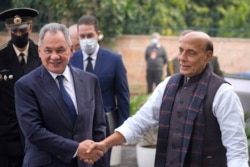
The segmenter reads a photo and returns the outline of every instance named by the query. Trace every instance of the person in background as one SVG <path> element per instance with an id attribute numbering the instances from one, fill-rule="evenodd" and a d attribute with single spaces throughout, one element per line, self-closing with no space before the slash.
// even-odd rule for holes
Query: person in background
<path id="1" fill-rule="evenodd" d="M 86 151 L 87 146 L 91 144 L 91 140 L 99 141 L 105 138 L 106 131 L 106 126 L 100 87 L 96 76 L 85 72 L 81 70 L 68 65 L 69 60 L 73 53 L 72 45 L 67 27 L 64 25 L 56 23 L 50 23 L 43 26 L 39 34 L 38 50 L 42 65 L 18 80 L 15 85 L 15 101 L 17 116 L 20 126 L 26 140 L 25 154 L 23 166 L 36 166 L 67 167 L 89 167 L 90 165 L 82 162 L 81 159 L 87 158 Z M 101 167 L 105 162 L 103 158 L 96 162 L 94 166 Z M 98 160 L 102 155 L 101 151 L 95 153 L 95 160 Z"/>
<path id="2" fill-rule="evenodd" d="M 71 25 L 69 28 L 70 37 L 72 42 L 74 52 L 79 51 L 81 49 L 80 46 L 78 34 L 77 28 L 77 24 L 73 24 L 75 25 Z"/>
<path id="3" fill-rule="evenodd" d="M 175 58 L 167 63 L 167 76 L 170 76 L 175 74 L 179 72 L 179 63 L 178 56 L 175 57 Z M 223 72 L 221 71 L 217 56 L 213 56 L 210 61 L 210 64 L 212 68 L 214 73 L 221 77 L 224 77 Z M 185 30 L 181 32 L 180 38 L 180 40 L 182 36 L 190 32 L 195 31 L 193 30 Z"/>
<path id="4" fill-rule="evenodd" d="M 114 129 L 120 125 L 128 118 L 130 114 L 129 107 L 129 99 L 130 95 L 126 73 L 126 71 L 121 55 L 118 54 L 106 49 L 102 48 L 98 43 L 100 32 L 99 28 L 98 21 L 94 16 L 88 15 L 84 15 L 79 19 L 78 24 L 78 32 L 80 41 L 81 51 L 75 52 L 73 56 L 70 61 L 70 64 L 83 70 L 90 72 L 94 74 L 98 77 L 100 84 L 102 93 L 102 97 L 104 102 L 104 110 L 106 115 L 107 125 L 107 136 L 113 133 Z M 110 149 L 107 156 L 110 161 L 111 150 Z M 106 165 L 109 166 L 109 164 Z"/>
<path id="5" fill-rule="evenodd" d="M 199 31 L 193 31 L 182 36 L 179 42 L 179 53 L 178 57 L 180 64 L 180 72 L 172 76 L 168 77 L 158 85 L 147 101 L 139 110 L 136 114 L 125 121 L 121 126 L 116 129 L 114 133 L 102 141 L 93 143 L 86 153 L 91 153 L 92 150 L 103 150 L 104 152 L 111 147 L 125 142 L 129 143 L 142 135 L 151 128 L 158 126 L 158 133 L 155 163 L 155 167 L 160 167 L 164 166 L 171 167 L 177 166 L 186 167 L 248 167 L 248 145 L 245 131 L 244 112 L 239 98 L 231 85 L 227 83 L 224 79 L 214 74 L 209 63 L 213 55 L 213 44 L 211 39 L 206 33 Z M 92 163 L 92 159 L 85 159 L 85 162 Z"/>
<path id="6" fill-rule="evenodd" d="M 154 85 L 156 87 L 162 80 L 163 73 L 163 69 L 164 65 L 168 62 L 168 57 L 166 52 L 164 48 L 160 43 L 160 38 L 161 38 L 160 34 L 155 32 L 155 33 L 152 34 L 152 38 L 151 43 L 146 49 L 145 56 L 146 64 L 146 72 L 147 88 L 147 92 L 148 94 L 152 93 Z"/>
<path id="7" fill-rule="evenodd" d="M 223 71 L 221 69 L 219 64 L 218 57 L 214 55 L 213 56 L 211 60 L 210 59 L 210 64 L 212 68 L 214 73 L 221 77 L 224 77 Z"/>
<path id="8" fill-rule="evenodd" d="M 9 9 L 0 13 L 0 21 L 5 21 L 5 25 L 9 34 L 11 38 L 7 43 L 0 46 L 0 167 L 21 167 L 23 159 L 24 153 L 24 139 L 22 134 L 19 128 L 18 122 L 16 116 L 14 98 L 14 85 L 17 80 L 24 75 L 28 73 L 40 65 L 41 61 L 38 55 L 38 47 L 29 37 L 32 31 L 33 24 L 32 21 L 33 17 L 36 17 L 39 13 L 37 10 L 29 8 L 16 8 L 12 9 Z"/>

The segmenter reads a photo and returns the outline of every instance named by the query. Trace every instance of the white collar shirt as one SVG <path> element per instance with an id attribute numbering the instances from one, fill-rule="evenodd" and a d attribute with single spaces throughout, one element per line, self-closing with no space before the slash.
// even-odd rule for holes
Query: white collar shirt
<path id="1" fill-rule="evenodd" d="M 87 58 L 90 56 L 91 56 L 92 60 L 93 70 L 95 67 L 95 65 L 97 57 L 98 52 L 100 47 L 98 43 L 97 46 L 94 52 L 90 55 L 89 56 L 83 49 L 82 51 L 83 57 L 84 67 L 84 71 L 86 71 L 87 63 L 88 62 Z"/>
<path id="2" fill-rule="evenodd" d="M 20 52 L 14 44 L 13 43 L 13 47 L 19 61 L 20 62 L 22 58 L 20 55 L 20 53 L 23 53 L 24 55 L 24 59 L 26 64 L 27 62 L 28 56 L 29 42 L 28 42 L 27 46 L 24 51 Z"/>
<path id="3" fill-rule="evenodd" d="M 49 71 L 49 72 L 52 76 L 56 82 L 59 88 L 59 84 L 57 79 L 55 78 L 59 75 L 63 75 L 64 77 L 65 78 L 63 83 L 65 88 L 67 92 L 70 96 L 72 100 L 75 107 L 77 114 L 78 112 L 76 98 L 74 84 L 73 78 L 69 67 L 67 65 L 65 71 L 61 74 L 59 74 L 53 73 Z"/>

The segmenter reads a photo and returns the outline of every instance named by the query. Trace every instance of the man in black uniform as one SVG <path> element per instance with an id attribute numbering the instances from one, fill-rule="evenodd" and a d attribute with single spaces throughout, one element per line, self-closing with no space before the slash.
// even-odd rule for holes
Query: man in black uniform
<path id="1" fill-rule="evenodd" d="M 27 8 L 17 8 L 4 11 L 0 13 L 0 21 L 4 21 L 8 32 L 12 39 L 7 43 L 1 46 L 0 47 L 0 167 L 21 167 L 24 153 L 24 139 L 22 134 L 19 128 L 18 123 L 16 116 L 15 110 L 14 95 L 14 84 L 20 77 L 29 72 L 40 65 L 41 63 L 40 59 L 38 55 L 38 50 L 37 46 L 33 41 L 29 39 L 29 35 L 32 31 L 32 18 L 38 15 L 38 11 L 33 9 Z"/>

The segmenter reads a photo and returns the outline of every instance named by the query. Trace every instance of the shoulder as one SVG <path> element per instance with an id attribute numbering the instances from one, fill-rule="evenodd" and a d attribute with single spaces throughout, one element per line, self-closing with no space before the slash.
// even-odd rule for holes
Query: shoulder
<path id="1" fill-rule="evenodd" d="M 239 97 L 232 85 L 231 85 L 228 83 L 222 83 L 219 87 L 215 95 L 214 100 L 215 101 L 221 102 L 223 101 L 227 101 L 226 103 L 222 103 L 225 104 L 229 102 L 236 103 L 238 102 L 236 101 L 240 101 L 239 98 Z"/>
<path id="2" fill-rule="evenodd" d="M 30 41 L 30 47 L 32 47 L 37 48 L 38 46 L 38 44 L 32 40 L 30 38 L 29 43 Z"/>
<path id="3" fill-rule="evenodd" d="M 110 55 L 118 56 L 119 54 L 115 52 L 105 48 L 101 48 L 100 46 L 99 52 L 102 53 Z"/>
<path id="4" fill-rule="evenodd" d="M 32 85 L 33 83 L 38 81 L 37 79 L 38 75 L 39 77 L 41 73 L 41 66 L 39 66 L 39 67 L 22 76 L 22 77 L 17 80 L 16 84 Z"/>
<path id="5" fill-rule="evenodd" d="M 0 51 L 4 50 L 6 47 L 7 49 L 8 43 L 6 43 L 1 45 L 0 46 Z"/>
<path id="6" fill-rule="evenodd" d="M 98 55 L 103 56 L 105 56 L 105 59 L 114 60 L 121 60 L 122 57 L 121 54 L 116 53 L 110 50 L 104 48 L 100 48 L 98 54 Z"/>
<path id="7" fill-rule="evenodd" d="M 82 51 L 80 50 L 75 52 L 74 52 L 71 58 L 71 59 L 75 60 L 74 59 L 83 57 Z"/>
<path id="8" fill-rule="evenodd" d="M 71 68 L 73 73 L 84 80 L 89 79 L 97 79 L 97 76 L 96 75 L 85 71 L 76 67 L 72 66 L 69 67 Z"/>

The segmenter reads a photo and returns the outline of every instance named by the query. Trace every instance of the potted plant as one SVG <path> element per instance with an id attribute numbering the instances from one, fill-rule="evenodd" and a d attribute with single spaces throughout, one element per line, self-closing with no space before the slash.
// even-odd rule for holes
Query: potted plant
<path id="1" fill-rule="evenodd" d="M 144 135 L 139 141 L 136 146 L 137 161 L 138 167 L 150 167 L 154 166 L 155 156 L 156 152 L 156 148 L 157 136 L 158 128 L 152 128 L 146 133 Z"/>

